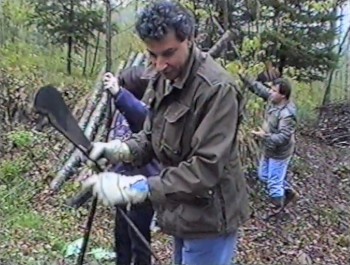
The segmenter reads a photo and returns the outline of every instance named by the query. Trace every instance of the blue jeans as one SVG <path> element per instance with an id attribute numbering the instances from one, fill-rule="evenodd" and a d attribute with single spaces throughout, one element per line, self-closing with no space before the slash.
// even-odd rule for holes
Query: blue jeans
<path id="1" fill-rule="evenodd" d="M 287 182 L 286 177 L 287 170 L 290 160 L 290 156 L 286 159 L 280 160 L 270 158 L 262 157 L 260 161 L 259 170 L 259 179 L 266 184 L 267 184 L 267 188 L 269 196 L 273 198 L 279 199 L 284 197 L 286 189 L 291 189 L 291 185 Z"/>
<path id="2" fill-rule="evenodd" d="M 188 239 L 174 238 L 173 245 L 174 250 L 173 253 L 173 263 L 177 265 L 228 265 L 232 264 L 232 259 L 234 259 L 236 255 L 237 239 L 237 233 L 227 235 L 213 238 L 203 239 Z"/>

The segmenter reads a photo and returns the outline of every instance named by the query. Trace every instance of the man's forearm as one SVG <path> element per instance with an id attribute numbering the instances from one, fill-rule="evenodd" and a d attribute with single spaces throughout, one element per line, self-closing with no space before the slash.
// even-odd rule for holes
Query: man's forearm
<path id="1" fill-rule="evenodd" d="M 270 95 L 268 88 L 264 86 L 261 82 L 253 81 L 248 87 L 249 90 L 256 95 L 267 101 Z"/>
<path id="2" fill-rule="evenodd" d="M 264 86 L 261 82 L 255 81 L 251 78 L 252 77 L 240 75 L 240 77 L 244 84 L 251 92 L 267 101 L 269 97 L 269 92 L 268 88 Z"/>

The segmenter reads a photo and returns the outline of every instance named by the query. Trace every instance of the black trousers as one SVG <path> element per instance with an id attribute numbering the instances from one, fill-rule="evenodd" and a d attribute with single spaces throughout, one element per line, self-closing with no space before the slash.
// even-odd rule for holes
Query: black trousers
<path id="1" fill-rule="evenodd" d="M 148 249 L 133 230 L 127 223 L 121 215 L 117 211 L 115 222 L 115 251 L 117 256 L 116 263 L 118 265 L 130 265 L 133 260 L 135 265 L 151 265 L 151 254 Z M 121 208 L 128 216 L 134 223 L 141 233 L 150 244 L 151 240 L 151 235 L 150 226 L 154 212 L 154 211 L 150 202 L 146 202 L 138 205 L 132 205 L 130 211 L 126 211 L 126 208 Z"/>

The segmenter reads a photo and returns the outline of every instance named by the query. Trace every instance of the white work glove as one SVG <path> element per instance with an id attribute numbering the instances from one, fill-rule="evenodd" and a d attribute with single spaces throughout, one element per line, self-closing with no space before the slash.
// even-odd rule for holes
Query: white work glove
<path id="1" fill-rule="evenodd" d="M 113 75 L 112 73 L 108 72 L 104 74 L 103 81 L 104 89 L 106 89 L 110 91 L 110 92 L 113 96 L 117 96 L 120 90 L 120 87 L 118 82 L 118 78 Z"/>
<path id="2" fill-rule="evenodd" d="M 92 188 L 93 194 L 101 201 L 106 205 L 114 205 L 135 204 L 144 202 L 147 198 L 149 193 L 149 188 L 146 177 L 141 175 L 129 176 L 122 175 L 117 173 L 109 172 L 102 173 L 96 174 L 82 181 L 83 188 Z"/>
<path id="3" fill-rule="evenodd" d="M 121 141 L 117 139 L 116 139 L 109 142 L 96 142 L 92 144 L 92 148 L 89 153 L 89 156 L 92 160 L 97 161 L 102 158 L 106 158 L 111 163 L 115 164 L 119 162 L 124 162 L 128 163 L 131 162 L 131 155 L 129 147 L 124 143 Z"/>

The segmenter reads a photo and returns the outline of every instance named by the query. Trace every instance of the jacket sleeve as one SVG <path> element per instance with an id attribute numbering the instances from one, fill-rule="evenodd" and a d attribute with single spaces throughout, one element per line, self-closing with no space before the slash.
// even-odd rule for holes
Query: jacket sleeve
<path id="1" fill-rule="evenodd" d="M 266 101 L 268 101 L 270 94 L 268 88 L 263 85 L 264 84 L 258 81 L 254 81 L 248 76 L 239 75 L 245 86 L 253 93 L 260 97 Z"/>
<path id="2" fill-rule="evenodd" d="M 248 86 L 248 88 L 251 92 L 260 97 L 266 101 L 268 101 L 270 94 L 268 88 L 264 86 L 261 82 L 256 81 L 252 81 Z"/>
<path id="3" fill-rule="evenodd" d="M 142 78 L 142 76 L 145 70 L 145 67 L 141 66 L 133 66 L 131 67 L 124 69 L 126 70 L 121 71 L 118 77 L 119 84 L 120 86 L 125 88 L 131 92 L 137 99 L 141 99 L 148 85 L 149 80 L 147 79 Z"/>
<path id="4" fill-rule="evenodd" d="M 263 140 L 267 146 L 282 146 L 287 144 L 295 132 L 296 126 L 296 120 L 294 115 L 286 115 L 281 117 L 279 122 L 278 129 L 278 133 L 272 133 L 265 137 Z"/>
<path id="5" fill-rule="evenodd" d="M 139 132 L 142 128 L 146 117 L 148 113 L 148 109 L 145 103 L 138 99 L 131 93 L 127 90 L 122 88 L 121 89 L 114 102 L 116 107 L 123 115 L 126 119 L 132 132 L 134 133 Z"/>
<path id="6" fill-rule="evenodd" d="M 232 149 L 235 144 L 238 127 L 239 112 L 238 93 L 233 87 L 228 85 L 224 86 L 220 85 L 221 87 L 216 89 L 201 105 L 204 112 L 203 118 L 196 129 L 191 142 L 192 155 L 188 160 L 180 162 L 178 166 L 164 168 L 159 176 L 150 177 L 148 181 L 150 188 L 150 198 L 153 203 L 162 203 L 167 197 L 176 198 L 179 200 L 195 196 L 201 196 L 203 193 L 216 186 L 223 174 L 224 168 L 231 156 Z"/>

